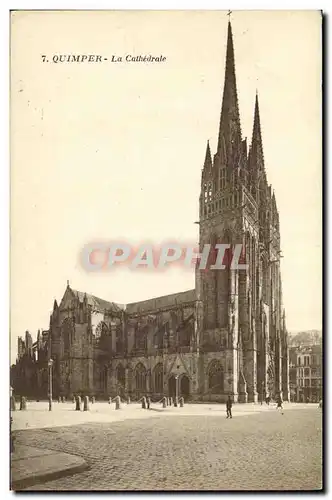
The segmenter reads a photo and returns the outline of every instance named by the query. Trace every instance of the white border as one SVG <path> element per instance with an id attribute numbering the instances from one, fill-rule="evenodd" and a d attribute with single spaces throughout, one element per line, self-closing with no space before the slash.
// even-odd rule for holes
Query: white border
<path id="1" fill-rule="evenodd" d="M 314 0 L 305 0 L 301 2 L 294 0 L 280 0 L 276 2 L 257 1 L 253 3 L 239 0 L 234 0 L 228 3 L 215 0 L 193 0 L 189 2 L 184 0 L 146 1 L 131 0 L 113 1 L 62 1 L 37 0 L 28 2 L 20 0 L 16 2 L 5 0 L 0 5 L 1 20 L 0 31 L 2 38 L 0 48 L 2 65 L 1 78 L 1 88 L 2 104 L 1 108 L 2 126 L 1 141 L 4 154 L 0 174 L 0 232 L 1 236 L 0 259 L 2 265 L 0 295 L 0 315 L 3 338 L 2 347 L 2 353 L 5 357 L 0 366 L 0 378 L 3 385 L 1 395 L 8 395 L 9 373 L 7 360 L 10 361 L 9 350 L 9 10 L 57 10 L 61 9 L 70 10 L 177 10 L 315 10 L 321 9 L 328 16 L 330 3 L 325 0 L 318 5 Z M 1 492 L 6 497 L 11 494 L 8 490 L 9 480 L 9 449 L 7 404 L 3 404 L 0 414 L 2 435 L 1 460 Z M 328 211 L 325 215 L 329 230 L 327 235 L 331 236 L 331 218 L 330 207 L 326 191 L 326 200 Z M 326 284 L 330 282 L 331 276 L 331 268 L 326 261 L 327 271 L 325 276 Z M 331 176 L 327 176 L 329 168 L 326 154 L 326 173 L 325 180 L 329 189 Z M 330 45 L 326 32 L 325 52 L 329 53 Z M 326 130 L 326 146 L 331 143 L 331 138 L 328 130 Z M 326 67 L 326 94 L 330 67 Z M 327 297 L 326 310 L 331 310 L 330 297 Z M 325 324 L 325 344 L 329 335 L 327 324 Z M 325 472 L 325 482 L 330 475 L 330 466 Z M 325 351 L 325 361 L 330 353 L 330 349 Z M 325 376 L 325 387 L 329 387 L 328 380 Z M 326 243 L 329 248 L 330 239 L 326 236 Z M 326 116 L 329 108 L 324 110 Z M 329 365 L 326 361 L 325 366 Z"/>

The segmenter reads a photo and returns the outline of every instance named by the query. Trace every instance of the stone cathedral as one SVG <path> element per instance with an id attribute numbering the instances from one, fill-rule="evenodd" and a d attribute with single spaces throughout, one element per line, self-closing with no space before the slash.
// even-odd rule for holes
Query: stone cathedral
<path id="1" fill-rule="evenodd" d="M 27 335 L 25 341 L 19 338 L 19 358 L 15 370 L 15 381 L 23 378 L 42 395 L 47 395 L 47 358 L 53 358 L 53 395 L 85 394 L 101 398 L 118 395 L 137 399 L 148 394 L 156 401 L 166 395 L 178 395 L 194 401 L 225 401 L 230 394 L 234 402 L 256 402 L 269 396 L 273 398 L 280 396 L 285 400 L 289 399 L 288 350 L 280 270 L 280 237 L 279 218 L 275 195 L 267 181 L 263 151 L 258 95 L 255 100 L 252 137 L 250 145 L 242 138 L 237 93 L 232 28 L 229 21 L 228 28 L 225 75 L 217 150 L 213 157 L 208 142 L 202 172 L 199 205 L 199 233 L 200 249 L 205 244 L 227 243 L 232 244 L 242 243 L 248 270 L 234 270 L 227 266 L 225 270 L 200 270 L 197 266 L 195 289 L 126 305 L 117 304 L 73 289 L 68 285 L 60 304 L 55 301 L 48 331 L 38 334 L 37 342 L 33 344 Z"/>

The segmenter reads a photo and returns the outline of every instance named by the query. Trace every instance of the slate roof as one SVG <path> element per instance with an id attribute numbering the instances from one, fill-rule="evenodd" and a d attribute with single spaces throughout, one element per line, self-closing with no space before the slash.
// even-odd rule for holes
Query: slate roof
<path id="1" fill-rule="evenodd" d="M 87 303 L 95 310 L 101 311 L 110 310 L 114 311 L 119 312 L 124 309 L 123 305 L 112 302 L 110 302 L 90 294 L 86 294 L 84 292 L 76 291 L 78 290 L 71 289 L 73 293 L 77 296 L 78 296 L 80 302 L 83 302 L 84 298 L 84 294 L 87 298 Z"/>
<path id="2" fill-rule="evenodd" d="M 133 314 L 142 313 L 158 309 L 188 303 L 196 302 L 196 289 L 186 291 L 163 296 L 157 297 L 142 301 L 126 304 L 128 305 L 119 304 L 114 302 L 110 302 L 90 294 L 86 294 L 88 304 L 95 310 L 102 312 L 109 310 L 116 312 L 124 310 L 129 314 Z M 70 288 L 71 292 L 76 296 L 78 296 L 80 302 L 83 302 L 85 293 Z"/>
<path id="3" fill-rule="evenodd" d="M 180 305 L 186 303 L 196 302 L 196 290 L 192 289 L 183 292 L 171 294 L 142 301 L 128 304 L 126 307 L 126 312 L 129 314 L 141 313 L 165 307 L 173 306 L 177 304 Z"/>

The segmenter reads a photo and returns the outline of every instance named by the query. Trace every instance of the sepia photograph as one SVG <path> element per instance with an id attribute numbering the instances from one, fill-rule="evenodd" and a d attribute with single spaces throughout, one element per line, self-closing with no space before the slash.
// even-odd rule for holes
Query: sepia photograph
<path id="1" fill-rule="evenodd" d="M 322 221 L 322 95 L 323 13 L 318 10 L 13 10 L 10 14 L 10 368 L 10 489 L 16 491 L 142 491 L 317 492 L 323 489 L 323 442 Z"/>

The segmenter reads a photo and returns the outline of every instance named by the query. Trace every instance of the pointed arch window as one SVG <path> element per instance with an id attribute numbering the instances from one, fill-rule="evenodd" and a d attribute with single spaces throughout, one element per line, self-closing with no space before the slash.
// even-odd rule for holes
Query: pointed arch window
<path id="1" fill-rule="evenodd" d="M 236 187 L 238 186 L 239 176 L 239 171 L 237 168 L 234 172 L 234 186 Z"/>
<path id="2" fill-rule="evenodd" d="M 66 356 L 69 352 L 73 337 L 74 331 L 74 322 L 73 318 L 65 318 L 63 322 L 61 327 L 63 342 L 64 349 L 64 353 Z"/>
<path id="3" fill-rule="evenodd" d="M 208 200 L 211 201 L 212 197 L 212 183 L 208 183 Z"/>
<path id="4" fill-rule="evenodd" d="M 194 332 L 194 323 L 192 318 L 191 318 L 184 322 L 183 321 L 183 326 L 179 329 L 178 336 L 178 345 L 181 347 L 189 347 L 191 343 L 191 339 Z"/>
<path id="5" fill-rule="evenodd" d="M 269 292 L 269 268 L 266 259 L 262 259 L 262 293 L 263 301 L 267 304 L 268 304 Z"/>
<path id="6" fill-rule="evenodd" d="M 136 390 L 140 392 L 145 392 L 146 390 L 146 370 L 143 364 L 139 363 L 136 367 L 135 372 Z"/>
<path id="7" fill-rule="evenodd" d="M 147 342 L 148 328 L 146 325 L 140 327 L 138 324 L 135 339 L 135 345 L 136 349 L 141 350 L 146 350 L 147 346 Z"/>
<path id="8" fill-rule="evenodd" d="M 96 339 L 98 339 L 105 335 L 108 335 L 109 331 L 107 326 L 105 322 L 101 321 L 97 326 L 95 330 L 95 335 Z"/>
<path id="9" fill-rule="evenodd" d="M 204 202 L 207 202 L 208 200 L 208 188 L 206 183 L 205 182 L 203 186 L 204 198 Z"/>
<path id="10" fill-rule="evenodd" d="M 157 349 L 162 349 L 163 347 L 164 341 L 164 337 L 166 337 L 169 329 L 169 323 L 167 322 L 159 327 L 154 336 L 153 341 L 154 347 Z"/>
<path id="11" fill-rule="evenodd" d="M 122 331 L 122 327 L 121 325 L 117 325 L 116 328 L 116 351 L 117 353 L 121 353 L 123 350 L 123 342 Z"/>

